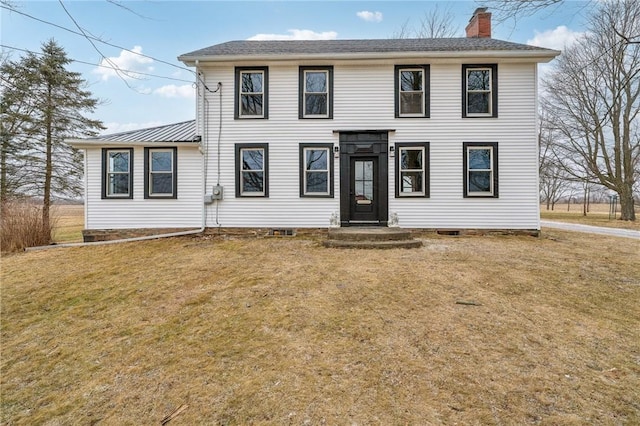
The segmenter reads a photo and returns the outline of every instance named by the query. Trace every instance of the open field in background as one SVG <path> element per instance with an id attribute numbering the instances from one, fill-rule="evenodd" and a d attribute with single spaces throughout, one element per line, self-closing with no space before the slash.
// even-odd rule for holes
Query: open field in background
<path id="1" fill-rule="evenodd" d="M 609 204 L 591 204 L 587 216 L 583 216 L 583 208 L 582 204 L 574 204 L 568 205 L 565 203 L 561 204 L 556 204 L 554 210 L 546 210 L 546 205 L 542 204 L 540 207 L 540 219 L 576 223 L 587 225 L 618 228 L 623 229 L 640 230 L 640 206 L 636 206 L 636 212 L 637 220 L 633 222 L 619 220 L 620 216 L 620 205 L 618 204 L 617 208 L 616 219 L 609 219 Z"/>
<path id="2" fill-rule="evenodd" d="M 78 205 L 74 204 L 75 205 L 55 205 L 52 209 L 52 216 L 55 224 L 54 226 L 53 239 L 56 243 L 83 242 L 82 231 L 84 228 L 84 207 L 82 204 Z"/>
<path id="3" fill-rule="evenodd" d="M 1 301 L 2 337 L 0 424 L 156 424 L 180 406 L 184 409 L 169 424 L 514 424 L 640 424 L 640 252 L 636 240 L 548 230 L 540 237 L 425 237 L 425 247 L 412 250 L 352 250 L 324 249 L 312 238 L 269 239 L 177 238 L 125 244 L 48 250 L 11 255 L 2 259 Z"/>

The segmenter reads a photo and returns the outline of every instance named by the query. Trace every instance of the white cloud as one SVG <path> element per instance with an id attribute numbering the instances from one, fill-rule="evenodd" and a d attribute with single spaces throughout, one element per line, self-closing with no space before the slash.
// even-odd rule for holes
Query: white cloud
<path id="1" fill-rule="evenodd" d="M 178 85 L 171 84 L 163 86 L 154 90 L 153 89 L 153 93 L 164 97 L 171 98 L 195 98 L 195 89 L 192 84 Z"/>
<path id="2" fill-rule="evenodd" d="M 286 31 L 290 34 L 257 34 L 247 39 L 250 40 L 332 40 L 337 38 L 338 34 L 334 31 L 320 32 L 320 33 L 309 30 L 291 29 Z"/>
<path id="3" fill-rule="evenodd" d="M 141 77 L 135 72 L 143 72 L 148 73 L 153 71 L 152 63 L 154 62 L 153 59 L 141 56 L 142 50 L 142 46 L 135 46 L 131 51 L 122 50 L 118 57 L 110 57 L 103 59 L 100 63 L 101 66 L 94 69 L 92 73 L 100 75 L 102 80 L 106 81 L 110 78 L 120 76 L 126 79 L 132 79 Z M 117 73 L 114 67 L 117 67 L 121 72 Z"/>
<path id="4" fill-rule="evenodd" d="M 527 40 L 527 44 L 542 47 L 559 50 L 562 50 L 569 46 L 581 38 L 585 36 L 586 32 L 579 32 L 573 31 L 565 26 L 561 25 L 554 29 L 541 32 L 535 31 L 535 37 L 531 39 Z"/>
<path id="5" fill-rule="evenodd" d="M 377 11 L 373 12 L 369 11 L 360 11 L 356 13 L 357 16 L 365 21 L 372 22 L 381 22 L 383 19 L 383 15 L 381 12 Z"/>

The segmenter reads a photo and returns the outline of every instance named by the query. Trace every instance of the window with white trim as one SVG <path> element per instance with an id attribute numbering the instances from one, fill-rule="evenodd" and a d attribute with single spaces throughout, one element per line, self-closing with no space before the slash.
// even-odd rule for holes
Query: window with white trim
<path id="1" fill-rule="evenodd" d="M 236 144 L 236 197 L 268 197 L 268 144 Z"/>
<path id="2" fill-rule="evenodd" d="M 463 146 L 464 188 L 464 197 L 498 197 L 498 143 L 477 143 L 465 142 Z"/>
<path id="3" fill-rule="evenodd" d="M 395 92 L 395 117 L 429 117 L 429 65 L 413 65 L 401 66 L 399 65 L 395 67 Z"/>
<path id="4" fill-rule="evenodd" d="M 102 198 L 133 198 L 133 148 L 128 148 L 116 149 L 102 148 L 102 155 L 103 173 L 102 178 L 103 182 L 102 187 Z"/>
<path id="5" fill-rule="evenodd" d="M 491 64 L 489 65 L 463 65 L 463 117 L 497 117 L 497 64 Z"/>
<path id="6" fill-rule="evenodd" d="M 396 155 L 396 197 L 429 197 L 429 142 L 423 142 L 421 143 L 398 143 L 395 145 Z"/>
<path id="7" fill-rule="evenodd" d="M 235 103 L 236 105 L 235 118 L 268 118 L 268 69 L 265 67 L 252 67 L 250 68 L 236 68 L 236 90 Z"/>
<path id="8" fill-rule="evenodd" d="M 299 118 L 332 118 L 332 113 L 333 70 L 333 66 L 327 66 L 315 67 L 299 67 L 299 87 L 300 91 L 299 100 Z"/>
<path id="9" fill-rule="evenodd" d="M 333 169 L 334 165 L 332 152 L 333 144 L 300 144 L 300 197 L 333 197 Z"/>
<path id="10" fill-rule="evenodd" d="M 171 147 L 169 148 L 145 148 L 145 198 L 177 198 L 177 148 Z"/>

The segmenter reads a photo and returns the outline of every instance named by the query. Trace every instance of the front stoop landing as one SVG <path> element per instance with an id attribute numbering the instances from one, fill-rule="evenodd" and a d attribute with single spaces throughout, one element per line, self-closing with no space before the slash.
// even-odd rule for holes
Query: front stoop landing
<path id="1" fill-rule="evenodd" d="M 330 248 L 363 248 L 367 249 L 408 248 L 418 248 L 422 246 L 422 241 L 413 239 L 409 230 L 399 228 L 379 227 L 342 227 L 340 228 L 330 228 L 328 232 L 328 239 L 322 242 L 324 246 Z"/>

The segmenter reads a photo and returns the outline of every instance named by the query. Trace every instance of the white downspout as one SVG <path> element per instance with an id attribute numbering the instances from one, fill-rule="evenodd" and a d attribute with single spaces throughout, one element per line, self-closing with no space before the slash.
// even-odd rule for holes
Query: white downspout
<path id="1" fill-rule="evenodd" d="M 195 60 L 196 91 L 196 107 L 201 118 L 199 121 L 199 126 L 196 126 L 196 132 L 200 127 L 201 136 L 200 147 L 200 151 L 202 155 L 202 172 L 201 181 L 202 189 L 201 200 L 202 204 L 201 219 L 201 230 L 204 231 L 206 227 L 206 205 L 204 201 L 206 193 L 207 171 L 208 141 L 207 139 L 205 105 L 206 99 L 205 101 L 206 92 L 203 87 L 201 88 L 200 76 L 198 67 L 199 65 L 199 60 Z M 207 148 L 203 149 L 203 144 Z"/>

